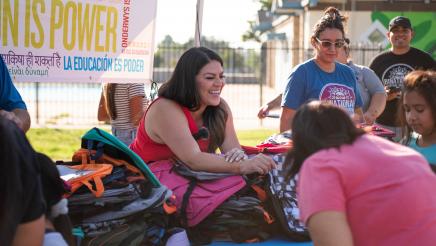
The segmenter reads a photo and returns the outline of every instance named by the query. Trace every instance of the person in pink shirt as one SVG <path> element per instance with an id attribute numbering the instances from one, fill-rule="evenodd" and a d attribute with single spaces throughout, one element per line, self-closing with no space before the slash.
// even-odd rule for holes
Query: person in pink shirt
<path id="1" fill-rule="evenodd" d="M 286 157 L 285 164 L 288 169 L 288 178 L 298 174 L 297 192 L 301 218 L 307 226 L 315 245 L 435 245 L 436 225 L 436 194 L 434 190 L 436 179 L 425 159 L 415 151 L 377 136 L 373 136 L 356 127 L 345 111 L 326 102 L 314 101 L 304 105 L 297 111 L 292 125 L 293 149 Z"/>

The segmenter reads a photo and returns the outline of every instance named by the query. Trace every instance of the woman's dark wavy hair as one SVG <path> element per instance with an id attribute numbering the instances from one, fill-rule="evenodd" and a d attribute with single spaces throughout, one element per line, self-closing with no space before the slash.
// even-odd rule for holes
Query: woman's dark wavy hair
<path id="1" fill-rule="evenodd" d="M 192 111 L 197 111 L 200 107 L 200 96 L 196 81 L 196 76 L 203 67 L 212 61 L 218 61 L 223 67 L 223 62 L 220 56 L 210 49 L 203 47 L 195 47 L 185 51 L 178 61 L 170 79 L 160 87 L 158 93 L 159 97 L 163 97 L 174 101 Z M 205 127 L 209 129 L 210 143 L 208 151 L 213 153 L 223 143 L 224 139 L 225 125 L 228 116 L 225 110 L 222 102 L 217 106 L 208 106 L 203 114 L 203 120 Z"/>
<path id="2" fill-rule="evenodd" d="M 414 91 L 421 95 L 429 105 L 435 124 L 436 124 L 436 71 L 429 71 L 415 70 L 405 76 L 404 81 L 404 86 L 402 90 L 401 97 L 398 110 L 398 119 L 401 124 L 402 128 L 402 134 L 403 138 L 402 143 L 407 145 L 410 141 L 413 130 L 408 125 L 406 119 L 404 105 L 403 107 L 404 94 Z M 433 130 L 436 130 L 436 125 L 435 125 Z"/>
<path id="3" fill-rule="evenodd" d="M 346 17 L 340 14 L 339 10 L 333 7 L 328 7 L 324 12 L 324 16 L 316 23 L 314 27 L 312 36 L 311 38 L 313 42 L 315 42 L 315 38 L 319 38 L 320 33 L 324 31 L 324 30 L 328 28 L 332 28 L 339 29 L 342 33 L 345 38 L 345 32 L 343 22 L 344 22 L 348 19 Z"/>
<path id="4" fill-rule="evenodd" d="M 365 133 L 365 131 L 356 127 L 355 124 L 344 110 L 328 102 L 313 101 L 303 105 L 297 111 L 293 120 L 292 129 L 293 148 L 287 155 L 284 164 L 287 171 L 287 179 L 291 178 L 299 172 L 305 160 L 310 156 L 320 150 L 331 148 L 338 148 L 345 144 L 352 144 L 357 138 Z"/>

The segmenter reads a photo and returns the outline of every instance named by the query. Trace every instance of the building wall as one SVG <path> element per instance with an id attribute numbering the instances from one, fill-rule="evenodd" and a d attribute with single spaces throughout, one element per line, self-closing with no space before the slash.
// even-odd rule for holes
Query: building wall
<path id="1" fill-rule="evenodd" d="M 306 59 L 306 54 L 303 48 L 303 39 L 304 21 L 302 13 L 299 15 L 282 16 L 275 21 L 273 32 L 276 33 L 281 33 L 285 34 L 286 38 L 285 40 L 274 40 L 269 42 L 269 46 L 271 49 L 268 54 L 273 61 L 275 65 L 274 67 L 269 66 L 272 71 L 268 73 L 268 75 L 266 79 L 268 86 L 280 90 L 282 90 L 286 84 L 289 73 L 291 69 L 302 61 Z"/>

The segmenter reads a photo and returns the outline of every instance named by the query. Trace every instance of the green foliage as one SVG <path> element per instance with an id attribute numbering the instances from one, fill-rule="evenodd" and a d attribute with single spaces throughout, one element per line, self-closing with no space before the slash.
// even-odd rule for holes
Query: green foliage
<path id="1" fill-rule="evenodd" d="M 167 67 L 165 66 L 175 67 L 176 63 L 182 52 L 186 49 L 185 46 L 174 41 L 170 35 L 166 35 L 163 40 L 159 43 L 156 51 L 154 54 L 154 67 Z M 176 51 L 180 51 L 180 54 L 174 54 L 175 49 Z M 170 48 L 170 53 L 166 52 Z"/>
<path id="2" fill-rule="evenodd" d="M 44 128 L 37 128 L 39 129 L 31 128 L 27 134 L 27 136 L 34 149 L 47 155 L 54 160 L 62 160 L 67 161 L 71 160 L 72 154 L 80 148 L 81 140 L 81 136 L 89 129 L 66 129 Z M 237 132 L 237 135 L 242 145 L 255 146 L 272 134 L 276 133 L 274 130 L 260 129 L 254 130 L 242 130 Z"/>
<path id="3" fill-rule="evenodd" d="M 271 10 L 272 6 L 272 2 L 274 1 L 270 0 L 257 0 L 259 1 L 261 5 L 261 9 L 263 10 L 267 10 L 267 11 Z"/>
<path id="4" fill-rule="evenodd" d="M 257 21 L 255 20 L 249 20 L 248 22 L 250 27 L 249 28 L 242 36 L 242 40 L 245 41 L 250 41 L 261 42 L 260 35 L 263 34 L 259 31 L 256 31 Z M 273 1 L 271 0 L 253 0 L 254 2 L 258 2 L 260 3 L 260 7 L 259 11 L 267 11 L 265 12 L 271 11 Z"/>
<path id="5" fill-rule="evenodd" d="M 242 37 L 242 40 L 245 41 L 250 41 L 261 42 L 261 40 L 259 36 L 259 32 L 258 34 L 254 29 L 256 25 L 256 22 L 254 21 L 248 21 L 250 28 L 249 26 L 249 30 L 245 31 L 245 32 Z"/>
<path id="6" fill-rule="evenodd" d="M 247 53 L 245 49 L 231 48 L 228 42 L 208 37 L 201 37 L 201 46 L 207 47 L 217 52 L 223 60 L 225 70 L 232 72 L 249 72 L 256 71 L 259 64 L 259 54 L 252 52 Z M 171 36 L 167 35 L 164 40 L 159 43 L 154 58 L 154 67 L 161 68 L 174 68 L 179 58 L 184 51 L 194 46 L 194 39 L 191 39 L 182 44 L 174 42 Z"/>

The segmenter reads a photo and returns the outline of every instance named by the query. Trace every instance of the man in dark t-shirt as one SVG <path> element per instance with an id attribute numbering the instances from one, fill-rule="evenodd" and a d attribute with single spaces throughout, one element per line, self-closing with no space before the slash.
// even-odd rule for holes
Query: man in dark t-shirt
<path id="1" fill-rule="evenodd" d="M 397 136 L 393 139 L 397 141 L 401 138 L 400 124 L 397 120 L 397 109 L 399 105 L 399 98 L 401 90 L 403 86 L 403 78 L 410 72 L 417 69 L 424 70 L 436 70 L 436 62 L 429 54 L 425 52 L 410 46 L 414 33 L 409 19 L 403 16 L 397 16 L 390 21 L 387 36 L 392 46 L 390 50 L 377 55 L 370 64 L 370 68 L 376 73 L 384 85 L 388 94 L 386 107 L 383 113 L 376 119 L 378 123 L 396 132 Z"/>

